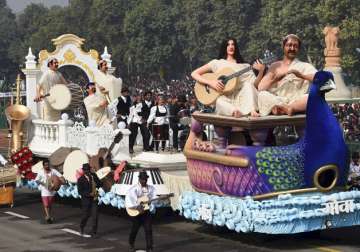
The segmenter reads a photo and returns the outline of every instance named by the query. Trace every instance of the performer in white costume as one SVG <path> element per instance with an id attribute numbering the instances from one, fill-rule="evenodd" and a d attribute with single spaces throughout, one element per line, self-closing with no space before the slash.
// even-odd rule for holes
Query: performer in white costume
<path id="1" fill-rule="evenodd" d="M 112 75 L 107 73 L 108 68 L 107 66 L 107 62 L 104 60 L 100 60 L 98 66 L 99 71 L 96 72 L 95 81 L 97 85 L 96 86 L 97 93 L 105 97 L 106 99 L 105 94 L 107 92 L 111 101 L 112 101 L 118 98 L 121 94 L 122 83 L 122 79 L 121 78 L 117 78 Z"/>
<path id="2" fill-rule="evenodd" d="M 50 58 L 47 65 L 50 68 L 45 72 L 43 73 L 37 86 L 35 102 L 39 102 L 44 99 L 41 111 L 41 118 L 46 121 L 56 121 L 60 120 L 61 111 L 55 110 L 51 107 L 49 101 L 48 103 L 48 98 L 43 98 L 42 96 L 49 93 L 50 89 L 57 84 L 67 84 L 67 82 L 62 75 L 58 70 L 58 66 L 59 66 L 57 58 Z"/>
<path id="3" fill-rule="evenodd" d="M 290 34 L 285 37 L 283 41 L 283 46 L 284 56 L 283 60 L 275 62 L 271 65 L 268 72 L 260 82 L 258 88 L 259 91 L 258 98 L 259 111 L 261 116 L 269 115 L 271 113 L 276 115 L 281 114 L 291 115 L 297 112 L 305 112 L 307 103 L 309 84 L 312 80 L 317 70 L 310 63 L 302 62 L 296 58 L 301 45 L 300 39 L 295 34 Z"/>
<path id="4" fill-rule="evenodd" d="M 251 71 L 244 74 L 239 77 L 239 84 L 231 94 L 227 95 L 223 95 L 218 98 L 216 102 L 216 112 L 221 115 L 232 116 L 237 117 L 249 115 L 254 116 L 258 116 L 257 109 L 258 111 L 257 92 L 256 87 L 263 76 L 263 74 L 266 66 L 257 61 L 253 64 L 253 68 L 259 71 L 258 77 Z M 215 59 L 193 71 L 191 75 L 198 82 L 206 84 L 218 91 L 222 91 L 224 88 L 224 84 L 219 80 L 208 80 L 201 76 L 209 72 L 215 73 L 227 67 L 232 68 L 236 72 L 249 66 L 249 64 L 245 63 L 241 55 L 235 38 L 229 38 L 224 40 L 220 48 L 218 59 Z"/>
<path id="5" fill-rule="evenodd" d="M 96 93 L 95 83 L 91 82 L 89 82 L 86 87 L 87 93 L 88 91 L 88 95 L 84 100 L 84 102 L 87 112 L 89 123 L 90 125 L 90 121 L 95 121 L 97 127 L 100 127 L 105 124 L 110 123 L 110 121 L 107 116 L 107 112 L 106 108 L 108 104 L 106 100 L 101 96 Z"/>

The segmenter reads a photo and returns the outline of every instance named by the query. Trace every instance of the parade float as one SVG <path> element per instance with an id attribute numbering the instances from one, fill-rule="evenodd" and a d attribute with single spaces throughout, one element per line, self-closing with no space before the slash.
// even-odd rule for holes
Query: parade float
<path id="1" fill-rule="evenodd" d="M 38 170 L 42 168 L 42 159 L 49 159 L 51 166 L 61 172 L 66 180 L 66 184 L 56 186 L 59 197 L 70 197 L 79 198 L 76 183 L 82 172 L 81 168 L 83 163 L 90 163 L 101 179 L 104 185 L 99 192 L 99 204 L 110 205 L 117 208 L 124 208 L 124 198 L 128 187 L 138 182 L 137 175 L 144 168 L 150 177 L 149 183 L 155 186 L 157 195 L 166 195 L 170 192 L 165 186 L 159 168 L 181 169 L 185 167 L 185 156 L 181 153 L 150 153 L 140 152 L 130 156 L 128 146 L 130 131 L 124 128 L 118 128 L 111 124 L 106 124 L 100 127 L 86 121 L 83 104 L 84 92 L 84 84 L 70 83 L 66 85 L 55 85 L 45 97 L 54 109 L 61 111 L 61 118 L 57 121 L 46 121 L 41 118 L 41 105 L 34 100 L 36 93 L 36 87 L 42 74 L 48 70 L 47 64 L 49 59 L 56 58 L 59 62 L 59 69 L 66 67 L 72 67 L 81 72 L 86 82 L 97 82 L 99 54 L 96 50 L 92 49 L 87 52 L 82 49 L 85 40 L 73 34 L 64 34 L 52 40 L 55 47 L 54 51 L 41 50 L 38 59 L 32 54 L 31 47 L 26 57 L 25 68 L 22 70 L 26 78 L 26 105 L 14 104 L 7 109 L 7 117 L 11 124 L 12 132 L 11 146 L 9 146 L 9 157 L 12 174 L 11 183 L 17 182 L 17 186 L 25 186 L 35 190 L 39 187 L 34 180 Z M 111 64 L 111 57 L 106 48 L 100 58 L 106 61 L 109 68 L 107 73 L 112 74 L 115 69 Z M 20 101 L 20 79 L 17 79 L 17 101 Z M 155 202 L 157 206 L 169 206 L 169 200 Z M 121 79 L 112 77 L 117 84 L 121 84 Z M 17 170 L 18 180 L 14 174 L 13 170 Z M 109 111 L 114 109 L 116 103 Z M 50 181 L 49 186 L 55 182 Z"/>
<path id="2" fill-rule="evenodd" d="M 317 72 L 310 87 L 306 113 L 290 116 L 270 116 L 255 118 L 248 117 L 232 118 L 212 114 L 198 113 L 193 114 L 193 121 L 190 134 L 184 150 L 187 160 L 188 173 L 194 192 L 182 192 L 179 206 L 181 215 L 193 221 L 201 221 L 214 226 L 224 226 L 237 232 L 252 232 L 272 234 L 289 234 L 356 225 L 360 225 L 360 190 L 351 190 L 347 187 L 350 157 L 348 149 L 359 150 L 352 144 L 359 140 L 355 132 L 348 136 L 348 128 L 357 129 L 358 121 L 351 123 L 359 98 L 352 99 L 341 75 L 340 58 L 340 51 L 333 37 L 329 38 L 333 26 L 324 29 L 326 48 L 324 52 L 326 65 L 324 71 Z M 202 124 L 212 124 L 219 130 L 219 135 L 223 140 L 217 145 L 203 141 L 201 137 Z M 278 144 L 274 137 L 275 129 L 295 129 L 292 144 L 288 141 Z M 248 134 L 252 141 L 240 141 L 239 130 Z M 346 144 L 343 136 L 356 141 Z M 337 91 L 334 90 L 334 79 Z M 347 125 L 355 123 L 355 127 Z M 347 115 L 347 111 L 354 111 Z"/>

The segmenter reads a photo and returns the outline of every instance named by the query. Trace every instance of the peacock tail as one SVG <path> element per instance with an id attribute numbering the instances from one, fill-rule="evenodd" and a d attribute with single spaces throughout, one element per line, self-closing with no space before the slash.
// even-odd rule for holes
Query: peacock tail
<path id="1" fill-rule="evenodd" d="M 256 166 L 258 171 L 261 175 L 265 181 L 267 181 L 274 191 L 287 190 L 302 188 L 305 185 L 304 180 L 304 153 L 303 151 L 304 147 L 303 140 L 295 144 L 287 146 L 271 147 L 266 147 L 256 153 Z"/>

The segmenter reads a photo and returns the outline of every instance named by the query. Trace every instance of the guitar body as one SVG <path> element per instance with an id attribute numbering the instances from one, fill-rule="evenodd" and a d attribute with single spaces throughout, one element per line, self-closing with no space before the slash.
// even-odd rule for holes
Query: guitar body
<path id="1" fill-rule="evenodd" d="M 149 198 L 147 196 L 143 196 L 143 197 L 138 198 L 138 204 L 142 204 L 144 211 L 149 210 L 150 206 L 149 208 Z M 139 210 L 130 208 L 126 208 L 126 210 L 128 214 L 130 217 L 134 217 L 138 216 L 141 212 Z"/>
<path id="2" fill-rule="evenodd" d="M 126 210 L 129 216 L 131 217 L 135 217 L 142 213 L 142 212 L 150 209 L 150 203 L 153 201 L 166 199 L 170 197 L 172 197 L 175 195 L 172 193 L 169 194 L 160 196 L 151 200 L 146 196 L 139 197 L 137 201 L 138 205 L 142 205 L 143 207 L 143 211 L 140 211 L 136 209 L 130 208 L 126 208 Z"/>
<path id="3" fill-rule="evenodd" d="M 219 92 L 207 85 L 197 82 L 195 84 L 194 90 L 196 98 L 198 99 L 198 101 L 205 105 L 210 105 L 215 103 L 218 97 L 224 94 L 229 94 L 233 92 L 237 85 L 237 82 L 238 78 L 234 78 L 227 81 L 227 82 L 223 91 Z M 202 77 L 208 80 L 215 80 L 219 79 L 220 76 L 227 76 L 232 74 L 236 71 L 230 68 L 223 68 L 225 69 L 221 69 L 219 72 L 213 73 L 207 73 L 203 75 L 202 76 Z"/>

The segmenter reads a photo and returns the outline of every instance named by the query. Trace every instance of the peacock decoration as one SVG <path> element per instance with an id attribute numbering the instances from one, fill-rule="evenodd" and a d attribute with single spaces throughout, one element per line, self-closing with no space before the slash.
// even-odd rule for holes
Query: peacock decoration
<path id="1" fill-rule="evenodd" d="M 337 186 L 344 186 L 348 169 L 348 151 L 339 124 L 325 100 L 325 92 L 330 90 L 331 84 L 333 84 L 333 75 L 326 71 L 319 71 L 315 75 L 310 91 L 307 106 L 305 135 L 296 143 L 291 145 L 266 147 L 262 146 L 239 146 L 226 151 L 226 155 L 243 157 L 248 160 L 248 166 L 244 168 L 231 166 L 193 159 L 187 159 L 189 176 L 193 187 L 199 191 L 224 195 L 241 196 L 239 197 L 262 195 L 277 192 L 308 188 L 315 188 L 325 191 L 330 190 Z"/>

